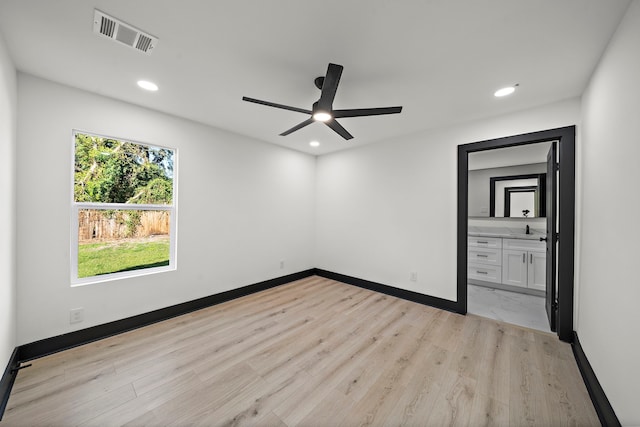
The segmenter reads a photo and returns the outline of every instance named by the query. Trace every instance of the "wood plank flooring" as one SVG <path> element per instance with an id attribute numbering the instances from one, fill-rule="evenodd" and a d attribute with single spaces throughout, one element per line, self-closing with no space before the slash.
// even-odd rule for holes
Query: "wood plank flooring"
<path id="1" fill-rule="evenodd" d="M 462 316 L 319 277 L 311 277 L 33 361 L 33 366 L 19 371 L 1 426 L 187 426 L 368 426 L 423 426 L 427 425 L 478 426 L 600 426 L 568 344 L 560 342 L 555 336 L 471 315 Z"/>

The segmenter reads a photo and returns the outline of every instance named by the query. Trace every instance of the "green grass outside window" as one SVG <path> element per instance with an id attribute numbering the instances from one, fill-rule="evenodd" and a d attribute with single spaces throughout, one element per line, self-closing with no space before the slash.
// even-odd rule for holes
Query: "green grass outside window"
<path id="1" fill-rule="evenodd" d="M 169 265 L 169 238 L 167 236 L 149 241 L 141 241 L 134 239 L 125 239 L 121 240 L 95 243 L 79 244 L 78 249 L 78 278 L 114 273 Z"/>

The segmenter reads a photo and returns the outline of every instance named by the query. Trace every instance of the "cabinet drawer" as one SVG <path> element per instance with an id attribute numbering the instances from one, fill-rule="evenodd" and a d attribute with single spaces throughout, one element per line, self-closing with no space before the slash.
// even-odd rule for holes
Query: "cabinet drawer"
<path id="1" fill-rule="evenodd" d="M 468 236 L 468 246 L 471 247 L 495 248 L 502 248 L 502 238 L 484 237 Z"/>
<path id="2" fill-rule="evenodd" d="M 486 265 L 480 264 L 468 263 L 468 278 L 473 279 L 497 283 L 501 283 L 501 267 L 499 266 Z"/>
<path id="3" fill-rule="evenodd" d="M 502 259 L 502 249 L 497 249 L 478 247 L 469 247 L 468 254 L 468 263 L 475 263 L 493 265 L 501 265 Z"/>
<path id="4" fill-rule="evenodd" d="M 503 248 L 507 250 L 516 250 L 544 252 L 546 251 L 546 243 L 538 240 L 512 239 L 508 239 L 503 239 Z"/>

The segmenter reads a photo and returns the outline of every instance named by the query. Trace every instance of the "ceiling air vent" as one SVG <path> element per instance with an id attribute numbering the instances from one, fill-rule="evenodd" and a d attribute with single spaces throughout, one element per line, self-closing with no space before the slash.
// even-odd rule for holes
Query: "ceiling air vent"
<path id="1" fill-rule="evenodd" d="M 93 31 L 103 36 L 119 42 L 140 51 L 145 53 L 150 54 L 158 42 L 158 38 L 153 36 L 123 22 L 96 9 L 94 15 Z"/>

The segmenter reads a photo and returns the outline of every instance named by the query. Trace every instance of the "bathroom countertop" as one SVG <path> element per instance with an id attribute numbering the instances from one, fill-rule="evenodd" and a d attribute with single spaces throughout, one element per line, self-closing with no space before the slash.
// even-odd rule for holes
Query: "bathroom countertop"
<path id="1" fill-rule="evenodd" d="M 475 226 L 468 226 L 468 236 L 485 237 L 493 237 L 508 238 L 530 240 L 538 240 L 542 237 L 546 237 L 546 233 L 542 230 L 530 228 L 530 234 L 526 235 L 524 227 L 513 228 L 509 227 L 497 227 Z"/>

